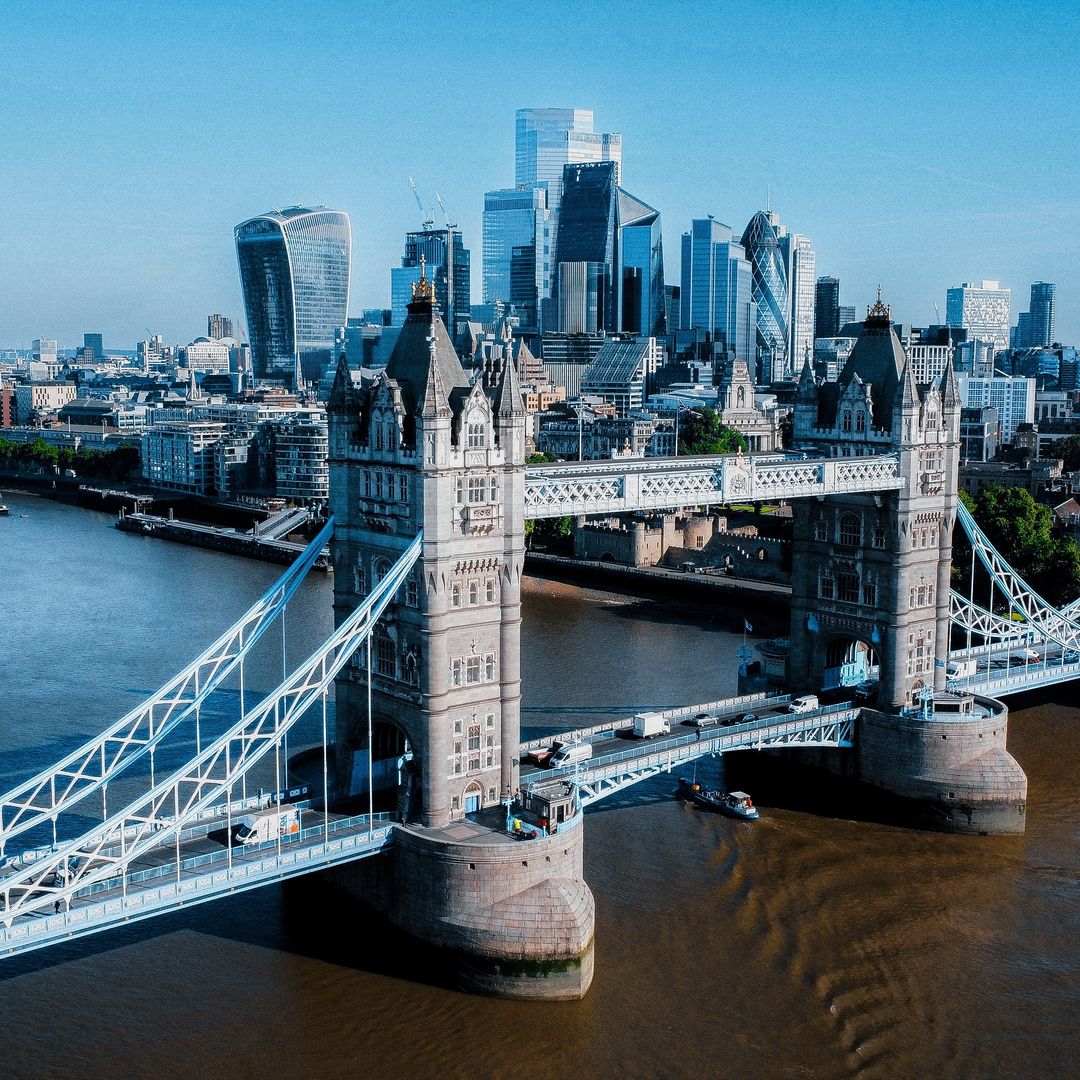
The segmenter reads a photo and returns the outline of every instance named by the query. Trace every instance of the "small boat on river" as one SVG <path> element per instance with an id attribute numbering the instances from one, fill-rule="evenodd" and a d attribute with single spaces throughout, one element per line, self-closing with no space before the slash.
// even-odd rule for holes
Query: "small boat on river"
<path id="1" fill-rule="evenodd" d="M 756 820 L 760 813 L 747 793 L 739 791 L 725 792 L 705 789 L 699 783 L 680 776 L 677 795 L 703 808 L 729 816 L 745 820 Z"/>

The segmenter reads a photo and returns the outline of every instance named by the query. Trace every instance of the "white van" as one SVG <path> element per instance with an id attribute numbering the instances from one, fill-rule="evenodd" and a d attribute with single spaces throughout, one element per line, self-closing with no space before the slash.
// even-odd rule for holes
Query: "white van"
<path id="1" fill-rule="evenodd" d="M 558 768 L 575 764 L 588 760 L 592 757 L 593 748 L 591 744 L 584 742 L 573 742 L 560 747 L 550 758 L 548 763 L 551 768 Z"/>
<path id="2" fill-rule="evenodd" d="M 817 695 L 804 695 L 793 699 L 788 705 L 786 710 L 790 713 L 804 713 L 813 711 L 819 708 L 819 701 Z"/>

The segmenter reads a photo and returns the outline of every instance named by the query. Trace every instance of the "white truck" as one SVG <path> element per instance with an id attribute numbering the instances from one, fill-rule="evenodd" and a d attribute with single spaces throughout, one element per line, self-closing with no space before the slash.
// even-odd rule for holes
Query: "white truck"
<path id="1" fill-rule="evenodd" d="M 950 661 L 947 666 L 947 676 L 951 678 L 962 678 L 977 674 L 978 668 L 978 661 L 973 658 L 967 658 L 954 661 Z"/>
<path id="2" fill-rule="evenodd" d="M 548 766 L 553 769 L 576 764 L 591 759 L 593 751 L 592 744 L 585 742 L 576 741 L 561 745 L 547 760 Z"/>
<path id="3" fill-rule="evenodd" d="M 236 842 L 245 845 L 258 844 L 276 839 L 279 834 L 283 837 L 300 832 L 299 810 L 291 806 L 274 806 L 244 816 L 235 835 Z"/>
<path id="4" fill-rule="evenodd" d="M 644 712 L 634 716 L 633 733 L 635 737 L 645 739 L 663 735 L 670 734 L 671 728 L 668 719 L 658 712 Z"/>

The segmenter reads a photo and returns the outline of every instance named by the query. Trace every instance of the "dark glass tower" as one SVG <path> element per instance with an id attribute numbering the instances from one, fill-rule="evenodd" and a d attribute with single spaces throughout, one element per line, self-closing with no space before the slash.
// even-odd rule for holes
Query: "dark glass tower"
<path id="1" fill-rule="evenodd" d="M 815 289 L 815 336 L 821 338 L 833 338 L 839 336 L 840 323 L 839 312 L 839 282 L 836 277 L 817 277 Z"/>
<path id="2" fill-rule="evenodd" d="M 762 384 L 783 380 L 790 371 L 787 354 L 788 327 L 787 322 L 789 308 L 788 287 L 782 254 L 776 232 L 766 211 L 759 211 L 751 220 L 745 230 L 741 241 L 752 269 L 753 297 L 756 307 L 758 378 Z"/>
<path id="3" fill-rule="evenodd" d="M 333 360 L 335 340 L 346 324 L 351 260 L 351 227 L 347 213 L 320 207 L 293 207 L 257 216 L 236 226 L 234 233 L 255 377 L 275 379 L 297 386 L 302 382 L 317 382 Z"/>
<path id="4" fill-rule="evenodd" d="M 413 287 L 420 279 L 422 258 L 429 280 L 433 281 L 437 307 L 451 336 L 456 337 L 462 322 L 471 315 L 471 253 L 464 245 L 462 234 L 456 228 L 450 226 L 442 229 L 429 229 L 406 233 L 401 266 L 391 269 L 392 315 L 395 326 L 404 322 Z"/>
<path id="5" fill-rule="evenodd" d="M 1052 283 L 1044 282 L 1035 282 L 1031 287 L 1029 310 L 1030 314 L 1030 346 L 1047 346 L 1054 342 L 1054 317 L 1056 285 Z"/>

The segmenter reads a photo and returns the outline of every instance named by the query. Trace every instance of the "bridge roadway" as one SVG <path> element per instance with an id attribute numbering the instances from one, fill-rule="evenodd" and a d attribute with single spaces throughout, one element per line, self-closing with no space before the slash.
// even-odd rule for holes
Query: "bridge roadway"
<path id="1" fill-rule="evenodd" d="M 1070 681 L 1080 677 L 1080 652 L 1035 639 L 1031 643 L 1019 642 L 1008 644 L 984 645 L 966 649 L 955 650 L 950 653 L 950 665 L 975 660 L 978 668 L 974 674 L 948 677 L 949 690 L 972 692 L 991 697 L 1000 698 Z M 1034 662 L 1024 656 L 1029 648 L 1037 653 L 1040 659 Z"/>
<path id="2" fill-rule="evenodd" d="M 127 876 L 96 881 L 75 894 L 70 910 L 49 911 L 17 916 L 8 927 L 3 922 L 3 879 L 0 875 L 0 956 L 15 955 L 189 906 L 379 853 L 393 843 L 393 814 L 376 814 L 370 829 L 367 815 L 348 816 L 301 808 L 301 830 L 292 836 L 248 846 L 228 842 L 230 821 L 234 833 L 243 812 L 267 803 L 235 803 L 231 815 L 218 809 L 181 833 L 178 845 L 171 842 L 153 849 L 133 863 Z M 119 842 L 113 852 L 120 853 Z"/>
<path id="3" fill-rule="evenodd" d="M 579 786 L 584 807 L 653 775 L 713 753 L 786 746 L 850 747 L 860 707 L 849 702 L 824 706 L 809 713 L 791 713 L 788 708 L 791 696 L 758 694 L 662 711 L 671 726 L 671 734 L 647 739 L 632 738 L 633 717 L 521 744 L 521 774 L 523 787 L 544 777 L 572 778 Z M 528 762 L 526 758 L 555 741 L 579 739 L 592 745 L 592 757 L 578 765 L 549 770 Z M 696 716 L 709 716 L 705 726 L 697 727 Z"/>

